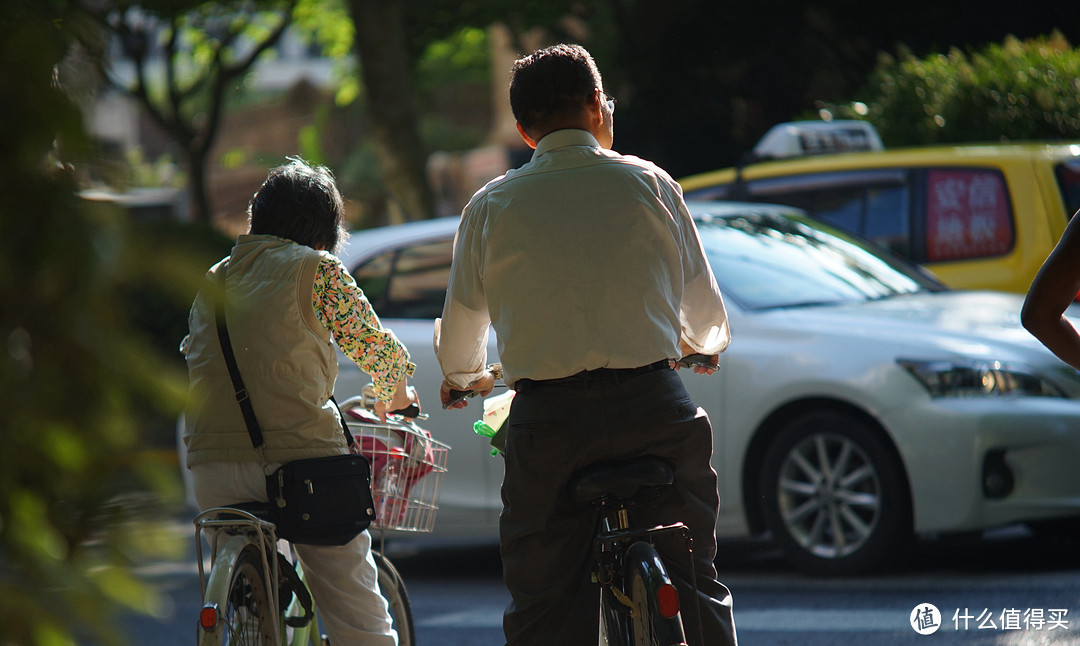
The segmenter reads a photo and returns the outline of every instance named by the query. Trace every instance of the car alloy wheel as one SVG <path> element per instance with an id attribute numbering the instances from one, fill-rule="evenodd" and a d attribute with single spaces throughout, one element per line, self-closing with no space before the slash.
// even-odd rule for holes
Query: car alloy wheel
<path id="1" fill-rule="evenodd" d="M 796 418 L 777 435 L 765 457 L 762 484 L 766 517 L 769 528 L 795 564 L 804 570 L 824 574 L 850 573 L 873 568 L 910 533 L 906 484 L 893 453 L 869 424 L 856 416 L 832 411 L 817 411 Z"/>
<path id="2" fill-rule="evenodd" d="M 881 516 L 881 487 L 877 472 L 870 460 L 858 445 L 842 435 L 819 432 L 808 437 L 790 450 L 780 467 L 778 489 L 778 505 L 786 531 L 804 549 L 819 557 L 834 559 L 850 555 L 862 547 L 876 529 Z"/>

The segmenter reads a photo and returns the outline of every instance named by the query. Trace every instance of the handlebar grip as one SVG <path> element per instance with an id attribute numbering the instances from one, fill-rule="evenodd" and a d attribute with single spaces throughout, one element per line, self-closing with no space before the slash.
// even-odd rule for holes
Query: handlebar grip
<path id="1" fill-rule="evenodd" d="M 420 407 L 416 404 L 411 404 L 407 407 L 402 409 L 391 411 L 391 414 L 399 415 L 406 418 L 416 418 L 420 413 Z"/>
<path id="2" fill-rule="evenodd" d="M 692 368 L 696 366 L 711 367 L 715 368 L 717 364 L 712 362 L 712 356 L 699 353 L 695 353 L 683 357 L 677 361 L 681 367 Z"/>
<path id="3" fill-rule="evenodd" d="M 453 404 L 478 394 L 476 391 L 449 389 L 449 401 L 443 405 L 443 409 L 449 409 Z"/>

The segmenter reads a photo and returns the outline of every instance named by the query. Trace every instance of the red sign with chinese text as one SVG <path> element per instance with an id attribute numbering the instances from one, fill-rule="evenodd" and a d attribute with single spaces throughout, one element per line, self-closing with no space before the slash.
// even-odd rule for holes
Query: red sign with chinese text
<path id="1" fill-rule="evenodd" d="M 1002 177 L 994 171 L 978 170 L 936 170 L 928 172 L 927 220 L 927 261 L 938 261 L 970 259 L 1006 254 L 1013 246 L 1013 229 L 1009 204 Z"/>

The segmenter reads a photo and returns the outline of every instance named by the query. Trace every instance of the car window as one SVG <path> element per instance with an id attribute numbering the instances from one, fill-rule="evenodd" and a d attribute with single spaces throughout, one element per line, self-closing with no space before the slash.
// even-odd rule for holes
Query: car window
<path id="1" fill-rule="evenodd" d="M 823 189 L 798 201 L 802 202 L 798 206 L 814 213 L 823 221 L 834 226 L 853 232 L 860 233 L 863 229 L 864 196 L 865 190 L 861 187 L 845 187 L 832 189 Z"/>
<path id="2" fill-rule="evenodd" d="M 389 282 L 390 270 L 393 265 L 393 260 L 397 250 L 381 254 L 349 270 L 357 284 L 378 312 L 386 294 Z"/>
<path id="3" fill-rule="evenodd" d="M 748 196 L 750 200 L 786 204 L 806 210 L 822 221 L 868 239 L 902 257 L 911 259 L 913 255 L 911 209 L 911 173 L 906 169 L 861 169 L 857 170 L 805 174 L 756 180 L 748 184 Z"/>
<path id="4" fill-rule="evenodd" d="M 440 240 L 418 243 L 385 252 L 362 263 L 352 270 L 352 274 L 371 302 L 380 318 L 435 319 L 441 315 L 450 273 L 453 247 L 452 237 Z"/>
<path id="5" fill-rule="evenodd" d="M 698 223 L 706 253 L 723 293 L 748 310 L 863 301 L 926 290 L 939 291 L 942 286 L 906 263 L 873 246 L 805 218 L 790 218 L 768 213 L 749 213 L 743 216 L 704 219 Z"/>
<path id="6" fill-rule="evenodd" d="M 1009 253 L 1013 245 L 1013 218 L 1003 176 L 997 170 L 981 169 L 935 169 L 927 171 L 926 242 L 926 258 L 929 262 L 981 258 Z"/>
<path id="7" fill-rule="evenodd" d="M 858 231 L 861 235 L 900 257 L 910 259 L 913 255 L 910 196 L 911 192 L 909 186 L 890 186 L 868 187 L 866 197 L 866 214 L 863 228 Z"/>
<path id="8" fill-rule="evenodd" d="M 803 209 L 821 221 L 865 238 L 903 258 L 920 263 L 975 259 L 1004 255 L 1014 247 L 1013 214 L 1004 177 L 998 170 L 974 168 L 939 168 L 919 169 L 893 168 L 809 173 L 756 180 L 746 183 L 746 200 L 786 204 Z M 1060 165 L 1057 173 L 1069 214 L 1080 208 L 1080 166 Z"/>
<path id="9" fill-rule="evenodd" d="M 1055 172 L 1062 195 L 1066 216 L 1070 218 L 1080 210 L 1080 162 L 1072 160 L 1056 167 Z"/>

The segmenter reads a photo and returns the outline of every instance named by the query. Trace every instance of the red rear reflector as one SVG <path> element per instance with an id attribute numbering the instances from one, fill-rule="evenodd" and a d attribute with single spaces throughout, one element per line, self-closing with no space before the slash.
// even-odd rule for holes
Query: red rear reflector
<path id="1" fill-rule="evenodd" d="M 218 613 L 216 605 L 209 605 L 201 609 L 199 620 L 201 627 L 206 630 L 210 630 L 216 627 L 218 620 Z"/>
<path id="2" fill-rule="evenodd" d="M 666 618 L 670 619 L 675 617 L 679 612 L 679 603 L 677 591 L 673 585 L 669 584 L 664 584 L 657 591 L 657 598 L 660 614 Z"/>

